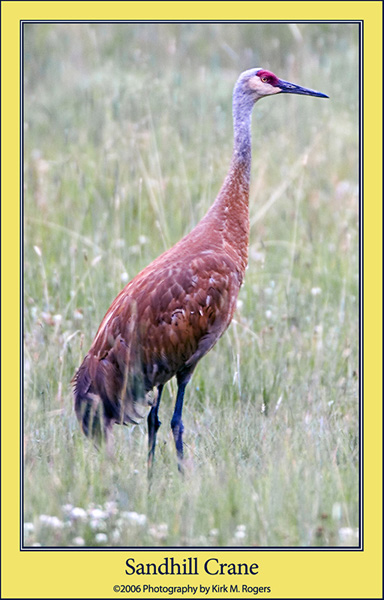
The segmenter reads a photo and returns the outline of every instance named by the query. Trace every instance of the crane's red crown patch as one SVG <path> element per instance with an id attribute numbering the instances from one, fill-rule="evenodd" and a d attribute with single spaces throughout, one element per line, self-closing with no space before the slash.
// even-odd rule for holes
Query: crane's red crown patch
<path id="1" fill-rule="evenodd" d="M 279 81 L 275 74 L 267 70 L 260 70 L 257 74 L 258 76 L 263 82 L 268 83 L 273 86 L 277 86 Z"/>

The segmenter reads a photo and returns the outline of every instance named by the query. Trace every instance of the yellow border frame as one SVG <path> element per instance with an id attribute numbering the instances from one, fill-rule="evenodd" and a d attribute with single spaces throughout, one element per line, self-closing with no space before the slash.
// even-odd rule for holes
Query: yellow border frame
<path id="1" fill-rule="evenodd" d="M 20 20 L 69 19 L 149 19 L 216 19 L 259 19 L 320 20 L 364 20 L 364 363 L 364 551 L 262 551 L 251 553 L 239 550 L 232 556 L 229 552 L 167 551 L 153 553 L 140 550 L 140 562 L 161 562 L 165 556 L 174 556 L 181 561 L 185 557 L 197 555 L 201 573 L 203 561 L 211 555 L 224 562 L 257 562 L 261 570 L 256 582 L 241 581 L 236 577 L 221 577 L 219 582 L 204 574 L 195 579 L 187 576 L 151 578 L 152 585 L 228 585 L 236 583 L 272 587 L 271 598 L 382 598 L 382 592 L 382 365 L 381 340 L 382 278 L 382 95 L 382 1 L 229 2 L 19 2 L 3 0 L 1 8 L 2 16 L 2 256 L 2 581 L 2 598 L 112 598 L 117 596 L 112 589 L 114 584 L 143 584 L 137 580 L 128 582 L 124 572 L 126 558 L 136 553 L 128 551 L 72 552 L 65 551 L 21 552 L 19 548 L 19 433 L 20 355 L 19 300 L 20 282 L 19 195 L 19 142 Z M 241 594 L 224 593 L 205 596 L 218 598 L 245 597 Z M 165 595 L 141 593 L 133 597 L 169 597 Z M 202 597 L 187 593 L 182 597 Z"/>

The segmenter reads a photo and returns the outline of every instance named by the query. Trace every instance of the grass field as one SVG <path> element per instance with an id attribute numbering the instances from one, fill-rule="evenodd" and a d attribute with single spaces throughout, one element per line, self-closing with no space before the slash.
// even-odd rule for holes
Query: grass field
<path id="1" fill-rule="evenodd" d="M 358 330 L 358 32 L 355 24 L 160 25 L 26 24 L 24 44 L 24 486 L 25 544 L 47 546 L 331 546 L 356 545 L 359 521 Z M 89 347 L 102 318 L 116 294 L 144 266 L 191 229 L 205 213 L 216 196 L 229 165 L 232 143 L 231 93 L 240 71 L 261 65 L 285 79 L 328 93 L 330 100 L 294 96 L 263 99 L 253 114 L 253 155 L 250 206 L 251 229 L 249 265 L 235 318 L 227 333 L 199 365 L 187 390 L 184 410 L 186 477 L 178 475 L 170 424 L 176 388 L 173 381 L 166 386 L 163 398 L 154 481 L 148 492 L 146 425 L 115 428 L 114 457 L 98 452 L 82 434 L 74 415 L 70 380 Z"/>

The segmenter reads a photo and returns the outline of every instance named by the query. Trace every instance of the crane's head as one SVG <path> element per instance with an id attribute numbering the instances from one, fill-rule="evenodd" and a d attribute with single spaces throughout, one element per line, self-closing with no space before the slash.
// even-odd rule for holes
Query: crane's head
<path id="1" fill-rule="evenodd" d="M 236 87 L 240 87 L 241 93 L 250 94 L 255 102 L 265 96 L 282 93 L 299 94 L 325 98 L 329 98 L 326 94 L 310 89 L 302 87 L 293 83 L 280 79 L 273 73 L 267 70 L 260 68 L 256 68 L 243 72 L 239 78 Z"/>

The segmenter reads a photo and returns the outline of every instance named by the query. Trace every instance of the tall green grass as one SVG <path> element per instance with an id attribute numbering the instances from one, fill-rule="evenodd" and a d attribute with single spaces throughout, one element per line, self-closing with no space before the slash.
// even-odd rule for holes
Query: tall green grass
<path id="1" fill-rule="evenodd" d="M 24 42 L 25 143 L 24 214 L 24 376 L 24 502 L 27 545 L 316 546 L 356 545 L 358 521 L 358 255 L 357 26 L 345 24 L 134 24 L 26 24 Z M 198 367 L 188 387 L 184 411 L 186 476 L 179 478 L 170 424 L 176 388 L 172 381 L 166 387 L 161 410 L 155 476 L 149 491 L 146 472 L 146 425 L 115 429 L 113 457 L 97 451 L 81 432 L 73 412 L 70 380 L 90 345 L 99 324 L 111 301 L 129 279 L 198 223 L 214 199 L 229 166 L 232 143 L 231 92 L 238 73 L 255 65 L 269 68 L 285 79 L 328 93 L 331 100 L 283 96 L 260 101 L 254 110 L 249 265 L 233 325 Z"/>

